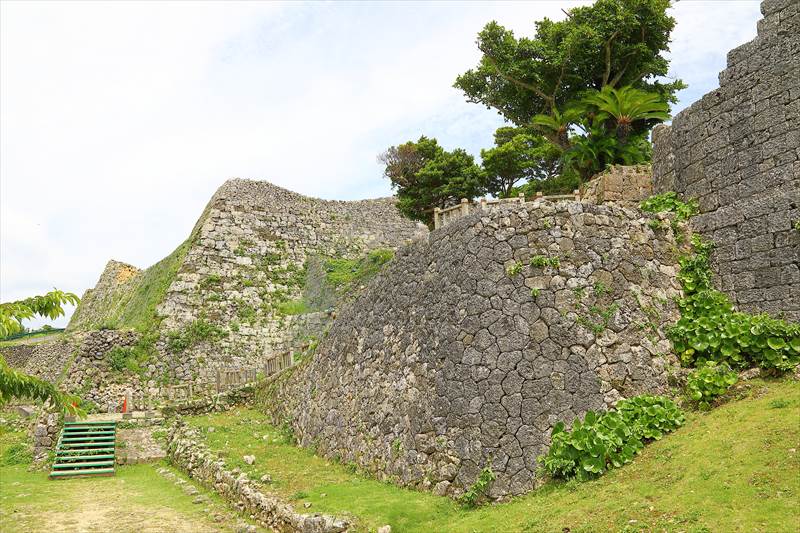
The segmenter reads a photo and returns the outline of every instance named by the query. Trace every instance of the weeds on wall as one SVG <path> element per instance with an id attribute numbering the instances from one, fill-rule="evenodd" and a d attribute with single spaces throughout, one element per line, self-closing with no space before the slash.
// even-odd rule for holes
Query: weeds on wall
<path id="1" fill-rule="evenodd" d="M 193 346 L 201 342 L 218 340 L 226 336 L 227 332 L 220 327 L 207 321 L 204 317 L 200 317 L 189 324 L 183 330 L 172 331 L 167 334 L 167 349 L 173 353 L 180 353 Z"/>

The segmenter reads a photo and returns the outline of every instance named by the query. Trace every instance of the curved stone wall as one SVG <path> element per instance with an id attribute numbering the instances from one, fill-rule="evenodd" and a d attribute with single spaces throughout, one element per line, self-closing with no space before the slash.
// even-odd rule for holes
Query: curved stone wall
<path id="1" fill-rule="evenodd" d="M 491 489 L 492 497 L 528 492 L 536 483 L 536 458 L 548 448 L 550 430 L 558 420 L 570 421 L 590 409 L 602 409 L 624 396 L 666 389 L 670 347 L 661 325 L 676 321 L 675 241 L 670 229 L 654 231 L 640 212 L 616 207 L 565 202 L 518 204 L 468 216 L 430 234 L 429 238 L 401 249 L 386 269 L 339 316 L 313 358 L 271 387 L 273 397 L 265 407 L 290 420 L 302 444 L 315 447 L 320 454 L 356 464 L 380 476 L 404 484 L 455 496 L 473 484 L 482 468 L 489 465 L 498 476 Z"/>

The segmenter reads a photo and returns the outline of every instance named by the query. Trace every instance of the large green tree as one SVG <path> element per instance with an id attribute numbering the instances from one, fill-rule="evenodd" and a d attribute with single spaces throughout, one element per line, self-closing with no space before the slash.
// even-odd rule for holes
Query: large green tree
<path id="1" fill-rule="evenodd" d="M 478 35 L 477 44 L 483 55 L 477 67 L 468 71 L 457 78 L 454 86 L 464 91 L 469 101 L 483 104 L 498 111 L 508 120 L 518 125 L 527 125 L 534 116 L 542 113 L 552 115 L 554 109 L 565 110 L 566 104 L 578 99 L 589 89 L 600 90 L 606 86 L 614 87 L 629 86 L 657 93 L 666 101 L 675 101 L 674 93 L 685 86 L 680 80 L 664 83 L 655 78 L 668 75 L 668 61 L 662 53 L 667 51 L 675 21 L 666 11 L 671 0 L 597 0 L 593 5 L 571 9 L 566 19 L 557 22 L 546 18 L 536 23 L 535 35 L 531 38 L 518 38 L 509 30 L 495 22 L 489 22 Z"/>
<path id="2" fill-rule="evenodd" d="M 433 212 L 436 207 L 443 208 L 457 203 L 463 198 L 472 199 L 486 192 L 485 175 L 480 166 L 476 165 L 473 157 L 462 149 L 456 149 L 451 152 L 443 149 L 435 139 L 423 136 L 416 142 L 410 141 L 401 145 L 391 147 L 379 156 L 379 160 L 386 165 L 384 173 L 390 180 L 397 193 L 399 210 L 407 217 L 424 222 L 430 226 L 433 221 Z"/>
<path id="3" fill-rule="evenodd" d="M 495 148 L 481 150 L 481 157 L 486 176 L 486 186 L 489 193 L 498 197 L 508 197 L 515 186 L 520 182 L 548 180 L 558 176 L 561 150 L 543 136 L 524 128 L 502 127 L 495 132 Z"/>

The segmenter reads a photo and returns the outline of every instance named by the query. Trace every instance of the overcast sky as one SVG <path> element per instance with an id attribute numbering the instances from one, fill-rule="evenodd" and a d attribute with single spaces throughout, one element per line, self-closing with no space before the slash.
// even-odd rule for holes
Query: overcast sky
<path id="1" fill-rule="evenodd" d="M 546 16 L 561 20 L 564 9 L 587 2 L 542 1 L 509 3 L 444 2 L 440 3 L 102 2 L 0 2 L 0 301 L 19 299 L 57 287 L 80 294 L 92 287 L 110 257 L 145 268 L 169 253 L 184 240 L 213 192 L 229 177 L 265 179 L 303 194 L 332 199 L 360 199 L 391 194 L 375 155 L 388 146 L 425 135 L 437 137 L 446 148 L 463 147 L 477 156 L 481 147 L 488 147 L 501 120 L 495 112 L 467 102 L 452 84 L 457 75 L 478 63 L 475 35 L 492 18 L 521 36 L 533 34 L 533 22 Z M 673 34 L 671 74 L 690 84 L 680 95 L 679 110 L 715 87 L 728 50 L 753 38 L 760 15 L 758 1 L 683 1 L 671 9 L 678 22 Z"/>

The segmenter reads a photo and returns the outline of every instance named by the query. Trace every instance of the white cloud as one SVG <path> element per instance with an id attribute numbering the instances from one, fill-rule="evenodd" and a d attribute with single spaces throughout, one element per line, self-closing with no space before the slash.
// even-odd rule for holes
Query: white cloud
<path id="1" fill-rule="evenodd" d="M 476 33 L 492 18 L 521 35 L 532 33 L 534 19 L 564 17 L 560 9 L 587 2 L 424 3 L 110 2 L 2 2 L 0 11 L 0 299 L 17 299 L 56 287 L 81 293 L 93 285 L 109 257 L 146 267 L 173 250 L 186 236 L 213 191 L 230 176 L 266 179 L 308 195 L 347 199 L 390 194 L 388 183 L 381 179 L 376 154 L 389 145 L 426 134 L 437 137 L 447 147 L 463 146 L 474 153 L 489 143 L 500 120 L 496 113 L 468 102 L 452 86 L 455 76 L 477 63 Z M 675 35 L 673 69 L 695 89 L 714 79 L 728 49 L 753 36 L 758 2 L 680 2 L 675 9 L 679 22 Z"/>

